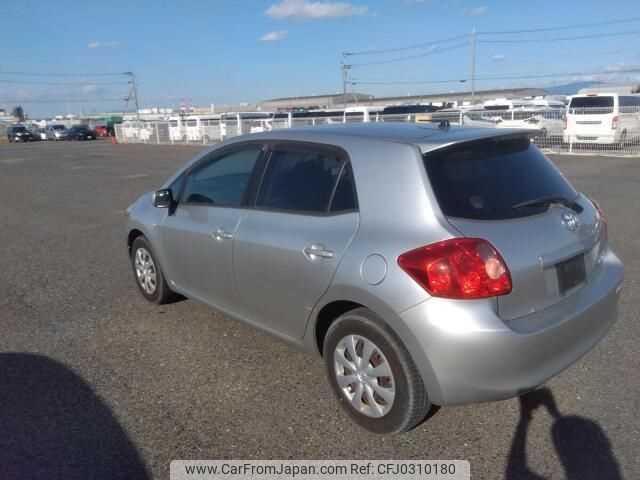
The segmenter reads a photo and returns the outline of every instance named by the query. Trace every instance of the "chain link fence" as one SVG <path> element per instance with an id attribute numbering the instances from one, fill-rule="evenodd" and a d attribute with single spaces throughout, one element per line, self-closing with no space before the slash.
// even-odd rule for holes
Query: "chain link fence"
<path id="1" fill-rule="evenodd" d="M 315 112 L 264 114 L 257 115 L 227 114 L 215 116 L 190 117 L 160 121 L 130 121 L 115 126 L 116 139 L 120 143 L 169 144 L 214 144 L 238 135 L 282 129 L 363 121 L 376 122 L 397 122 L 440 123 L 446 120 L 452 126 L 462 128 L 528 129 L 533 142 L 546 151 L 562 153 L 595 153 L 629 155 L 640 155 L 640 106 L 603 109 L 599 108 L 565 109 L 558 108 L 511 110 L 448 109 L 430 113 L 384 115 L 374 112 L 368 118 L 351 115 L 347 116 L 340 112 Z"/>

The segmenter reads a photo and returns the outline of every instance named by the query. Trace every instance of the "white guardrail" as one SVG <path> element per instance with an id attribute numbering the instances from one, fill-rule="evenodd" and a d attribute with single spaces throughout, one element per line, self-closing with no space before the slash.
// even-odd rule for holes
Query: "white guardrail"
<path id="1" fill-rule="evenodd" d="M 377 113 L 370 116 L 369 122 L 439 122 L 448 121 L 453 127 L 472 128 L 524 129 L 530 131 L 532 141 L 548 152 L 569 153 L 600 153 L 607 154 L 640 155 L 640 107 L 623 107 L 615 111 L 611 109 L 556 109 L 496 110 L 451 109 L 425 114 L 382 115 Z M 327 112 L 317 116 L 300 116 L 283 114 L 252 116 L 230 115 L 217 118 L 195 117 L 162 121 L 130 121 L 115 126 L 116 139 L 120 143 L 169 144 L 214 144 L 231 137 L 243 134 L 307 126 L 343 123 L 343 115 L 337 112 Z M 364 120 L 352 117 L 346 120 L 350 122 Z"/>

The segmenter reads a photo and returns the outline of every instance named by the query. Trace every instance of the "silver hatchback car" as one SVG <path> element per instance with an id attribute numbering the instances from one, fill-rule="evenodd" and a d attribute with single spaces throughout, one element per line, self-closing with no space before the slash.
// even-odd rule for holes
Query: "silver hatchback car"
<path id="1" fill-rule="evenodd" d="M 616 319 L 624 267 L 608 245 L 606 221 L 597 205 L 574 188 L 523 132 L 487 129 L 462 129 L 388 123 L 332 126 L 277 131 L 238 137 L 204 152 L 176 173 L 160 190 L 142 195 L 128 210 L 128 246 L 135 279 L 144 298 L 162 304 L 179 295 L 199 300 L 303 348 L 323 355 L 330 382 L 344 408 L 357 423 L 374 432 L 385 433 L 410 430 L 424 419 L 431 405 L 449 405 L 503 399 L 534 389 L 576 361 L 601 340 Z"/>

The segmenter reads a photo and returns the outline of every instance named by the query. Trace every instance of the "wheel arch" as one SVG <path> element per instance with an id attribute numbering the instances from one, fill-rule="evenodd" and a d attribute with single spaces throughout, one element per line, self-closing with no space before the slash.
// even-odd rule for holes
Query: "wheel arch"
<path id="1" fill-rule="evenodd" d="M 441 405 L 443 401 L 442 391 L 427 354 L 420 346 L 414 334 L 395 311 L 383 301 L 369 292 L 353 287 L 342 285 L 330 289 L 321 299 L 313 310 L 308 322 L 303 341 L 307 350 L 316 352 L 322 356 L 322 347 L 325 335 L 330 326 L 338 317 L 351 310 L 364 307 L 370 310 L 380 317 L 404 345 L 411 356 L 419 371 L 432 403 Z"/>
<path id="2" fill-rule="evenodd" d="M 134 227 L 129 230 L 127 238 L 127 245 L 129 253 L 131 253 L 131 250 L 134 240 L 139 237 L 142 236 L 146 238 L 146 236 L 143 231 L 139 229 Z"/>

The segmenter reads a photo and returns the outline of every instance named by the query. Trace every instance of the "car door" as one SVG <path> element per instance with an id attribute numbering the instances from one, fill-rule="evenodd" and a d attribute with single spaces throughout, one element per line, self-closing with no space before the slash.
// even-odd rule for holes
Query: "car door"
<path id="1" fill-rule="evenodd" d="M 179 181 L 178 203 L 173 212 L 165 218 L 160 227 L 165 261 L 173 287 L 190 297 L 199 299 L 224 310 L 233 309 L 233 285 L 232 258 L 233 238 L 245 212 L 243 208 L 256 166 L 263 154 L 261 144 L 251 143 L 232 147 L 221 151 L 213 152 L 194 165 Z"/>
<path id="2" fill-rule="evenodd" d="M 271 146 L 268 158 L 253 208 L 249 210 L 239 227 L 234 242 L 234 268 L 237 292 L 242 316 L 249 320 L 283 336 L 298 339 L 303 336 L 306 321 L 313 307 L 329 286 L 341 258 L 357 229 L 358 223 L 357 202 L 351 169 L 345 152 L 316 145 L 287 143 Z"/>

